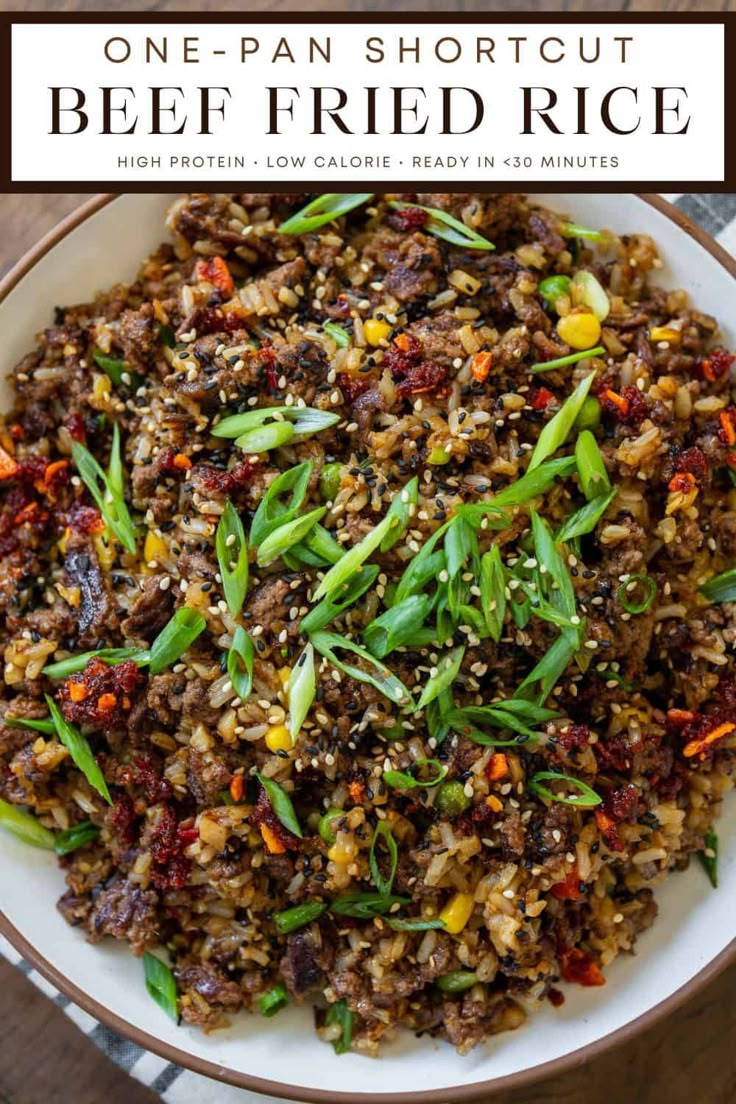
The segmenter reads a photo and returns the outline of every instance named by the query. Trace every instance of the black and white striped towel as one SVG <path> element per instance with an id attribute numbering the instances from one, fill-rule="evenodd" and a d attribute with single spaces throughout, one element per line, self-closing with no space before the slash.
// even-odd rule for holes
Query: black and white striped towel
<path id="1" fill-rule="evenodd" d="M 28 966 L 8 943 L 0 936 L 0 953 L 24 970 L 39 988 L 59 1005 L 80 1029 L 92 1039 L 118 1065 L 155 1091 L 166 1104 L 203 1104 L 212 1099 L 213 1082 L 197 1074 L 179 1068 L 129 1042 L 100 1024 L 57 992 L 46 980 Z M 672 202 L 719 241 L 731 253 L 736 255 L 736 194 L 663 194 L 665 198 Z M 220 1084 L 217 1089 L 217 1104 L 276 1104 L 275 1100 Z"/>

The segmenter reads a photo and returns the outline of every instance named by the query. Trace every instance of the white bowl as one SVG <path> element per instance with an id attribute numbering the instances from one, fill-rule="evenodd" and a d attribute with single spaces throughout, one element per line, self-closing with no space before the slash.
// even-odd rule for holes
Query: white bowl
<path id="1" fill-rule="evenodd" d="M 314 1035 L 311 1010 L 290 1008 L 273 1020 L 240 1014 L 230 1028 L 207 1035 L 186 1026 L 176 1027 L 146 994 L 140 962 L 112 940 L 93 946 L 63 920 L 54 906 L 64 887 L 54 857 L 26 846 L 4 833 L 0 844 L 1 932 L 54 984 L 99 1020 L 170 1060 L 233 1084 L 278 1096 L 308 1101 L 434 1101 L 484 1099 L 584 1062 L 606 1046 L 630 1038 L 714 976 L 736 952 L 733 900 L 736 896 L 736 801 L 729 803 L 720 824 L 719 889 L 713 892 L 698 865 L 673 877 L 656 893 L 661 913 L 653 928 L 640 938 L 636 956 L 622 956 L 608 971 L 606 989 L 567 986 L 563 1008 L 545 1007 L 517 1032 L 497 1036 L 465 1057 L 459 1057 L 449 1044 L 404 1034 L 374 1062 L 353 1054 L 338 1057 Z M 41 243 L 0 286 L 0 331 L 3 335 L 2 378 L 33 344 L 33 334 L 50 323 L 54 305 L 86 301 L 99 289 L 133 277 L 143 256 L 164 237 L 163 216 L 172 196 L 129 194 L 110 200 L 98 197 Z M 665 262 L 660 279 L 665 286 L 688 288 L 698 306 L 721 320 L 726 342 L 735 342 L 727 324 L 733 314 L 736 262 L 664 201 L 627 194 L 550 195 L 534 197 L 585 224 L 653 234 Z"/>

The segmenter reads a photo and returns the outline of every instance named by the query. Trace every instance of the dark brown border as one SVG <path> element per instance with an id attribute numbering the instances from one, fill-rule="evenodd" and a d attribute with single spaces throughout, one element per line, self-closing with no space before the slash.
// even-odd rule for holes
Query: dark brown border
<path id="1" fill-rule="evenodd" d="M 163 11 L 0 12 L 0 191 L 65 193 L 70 191 L 111 192 L 123 186 L 130 193 L 161 191 L 241 191 L 245 181 L 160 181 L 141 183 L 134 181 L 16 181 L 12 180 L 11 133 L 11 25 L 44 22 L 123 25 L 132 23 L 169 24 L 173 22 L 219 24 L 246 20 L 249 25 L 276 23 L 313 24 L 317 21 L 375 27 L 375 14 L 342 10 L 265 12 L 211 11 L 194 13 L 168 9 Z M 548 23 L 557 25 L 584 23 L 625 26 L 646 23 L 722 24 L 724 28 L 724 126 L 723 130 L 724 178 L 665 182 L 671 192 L 736 192 L 736 144 L 728 138 L 736 132 L 736 12 L 578 11 L 443 11 L 421 12 L 380 10 L 380 24 L 411 22 L 430 25 L 444 22 L 506 24 Z M 568 183 L 553 181 L 462 181 L 464 191 L 528 191 L 578 193 L 593 191 L 656 193 L 663 181 L 595 181 Z M 287 192 L 294 184 L 274 181 L 246 181 L 254 191 Z M 418 181 L 380 181 L 385 191 L 414 191 Z M 458 181 L 421 181 L 424 191 L 457 190 Z M 329 180 L 338 191 L 357 187 L 368 191 L 376 182 Z M 301 189 L 321 193 L 325 180 L 300 182 Z"/>
<path id="2" fill-rule="evenodd" d="M 490 1099 L 502 1092 L 519 1090 L 540 1081 L 580 1068 L 610 1049 L 630 1042 L 697 994 L 736 958 L 736 938 L 696 976 L 656 1006 L 627 1024 L 597 1041 L 561 1057 L 510 1075 L 469 1085 L 414 1093 L 368 1093 L 340 1092 L 302 1087 L 266 1080 L 236 1071 L 197 1057 L 163 1042 L 113 1013 L 76 986 L 23 937 L 0 910 L 0 932 L 31 965 L 62 993 L 100 1022 L 142 1047 L 169 1061 L 207 1077 L 258 1093 L 315 1104 L 448 1104 L 461 1104 Z M 24 256 L 0 283 L 0 303 L 50 250 L 76 227 L 116 198 L 114 193 L 94 197 L 65 219 Z M 736 282 L 736 261 L 704 231 L 659 195 L 636 193 L 640 198 L 670 219 L 722 265 Z"/>

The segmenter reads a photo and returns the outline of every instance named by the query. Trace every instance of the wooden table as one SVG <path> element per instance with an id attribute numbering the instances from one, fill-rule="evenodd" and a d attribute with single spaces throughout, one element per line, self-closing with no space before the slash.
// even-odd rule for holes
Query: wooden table
<path id="1" fill-rule="evenodd" d="M 736 1099 L 736 965 L 667 1020 L 644 1034 L 632 1045 L 609 1052 L 578 1071 L 542 1083 L 529 1090 L 498 1098 L 498 1104 L 681 1104 L 732 1104 Z M 0 960 L 0 1104 L 141 1104 L 154 1104 L 154 1095 L 120 1071 L 16 970 Z M 0 195 L 0 274 L 32 243 L 86 197 L 81 195 Z M 630 7 L 687 9 L 712 7 L 680 1 L 655 4 L 634 2 Z M 273 9 L 301 6 L 277 1 L 263 5 Z M 176 8 L 211 6 L 180 0 Z M 603 3 L 598 7 L 619 8 L 620 3 Z M 376 7 L 370 0 L 352 7 Z M 429 2 L 422 8 L 450 6 Z M 573 1 L 562 6 L 573 8 L 584 6 Z M 65 4 L 67 8 L 88 6 L 81 4 Z M 456 6 L 471 9 L 472 2 Z M 733 0 L 720 8 L 735 6 Z"/>

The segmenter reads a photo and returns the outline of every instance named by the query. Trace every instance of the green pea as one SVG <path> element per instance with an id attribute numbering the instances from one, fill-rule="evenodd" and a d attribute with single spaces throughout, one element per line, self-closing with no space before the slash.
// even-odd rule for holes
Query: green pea
<path id="1" fill-rule="evenodd" d="M 463 784 L 458 781 L 450 781 L 442 784 L 439 789 L 434 804 L 440 813 L 451 817 L 459 815 L 469 807 L 471 800 L 465 793 Z"/>
<path id="2" fill-rule="evenodd" d="M 436 984 L 439 989 L 445 992 L 456 993 L 464 991 L 475 985 L 478 981 L 477 976 L 474 972 L 462 970 L 456 970 L 436 979 Z"/>
<path id="3" fill-rule="evenodd" d="M 318 833 L 322 840 L 329 845 L 336 843 L 336 836 L 332 828 L 332 822 L 337 819 L 345 816 L 345 811 L 338 808 L 330 808 L 320 819 L 318 823 Z"/>
<path id="4" fill-rule="evenodd" d="M 341 483 L 342 465 L 338 462 L 332 462 L 325 465 L 320 473 L 319 487 L 322 498 L 326 501 L 334 501 L 340 489 Z"/>
<path id="5" fill-rule="evenodd" d="M 568 295 L 570 289 L 571 281 L 570 277 L 563 275 L 555 275 L 546 278 L 539 283 L 538 290 L 543 297 L 553 308 L 558 299 Z"/>
<path id="6" fill-rule="evenodd" d="M 584 430 L 593 430 L 599 426 L 601 419 L 601 408 L 599 400 L 593 396 L 588 396 L 585 400 L 574 422 L 574 428 L 580 432 Z"/>

